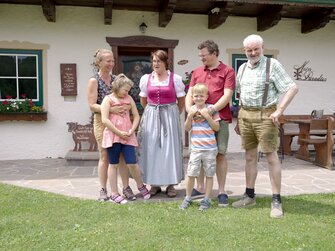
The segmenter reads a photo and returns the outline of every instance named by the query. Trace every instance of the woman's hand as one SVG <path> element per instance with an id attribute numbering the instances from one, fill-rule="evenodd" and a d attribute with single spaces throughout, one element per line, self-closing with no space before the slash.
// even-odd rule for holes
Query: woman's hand
<path id="1" fill-rule="evenodd" d="M 124 105 L 120 106 L 114 106 L 110 108 L 110 112 L 114 114 L 117 114 L 122 115 L 127 111 L 131 109 L 131 105 Z"/>

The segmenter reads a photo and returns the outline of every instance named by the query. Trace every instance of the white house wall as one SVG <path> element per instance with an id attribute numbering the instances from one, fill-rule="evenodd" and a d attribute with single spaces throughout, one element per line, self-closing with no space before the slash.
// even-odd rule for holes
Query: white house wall
<path id="1" fill-rule="evenodd" d="M 47 122 L 0 122 L 0 159 L 30 159 L 50 157 L 54 158 L 65 157 L 66 153 L 73 148 L 74 144 L 71 135 L 67 130 L 66 122 L 78 122 L 82 124 L 88 123 L 90 114 L 87 103 L 86 94 L 87 81 L 92 74 L 91 64 L 95 50 L 99 48 L 109 48 L 105 37 L 119 37 L 141 35 L 138 26 L 143 20 L 149 26 L 145 35 L 169 39 L 176 39 L 180 42 L 175 49 L 175 72 L 183 76 L 186 71 L 190 71 L 201 63 L 198 57 L 197 45 L 203 40 L 212 39 L 219 44 L 221 60 L 229 64 L 229 50 L 242 48 L 242 39 L 252 33 L 256 33 L 256 18 L 249 18 L 229 17 L 225 23 L 216 29 L 210 31 L 207 27 L 207 16 L 174 14 L 171 21 L 166 28 L 158 28 L 158 13 L 125 11 L 113 11 L 112 25 L 104 25 L 104 10 L 95 8 L 73 7 L 56 7 L 56 23 L 47 22 L 43 14 L 41 6 L 32 6 L 0 4 L 0 49 L 9 44 L 35 44 L 47 46 L 46 78 L 47 84 L 45 99 L 47 104 L 48 118 Z M 334 98 L 335 94 L 334 82 L 335 78 L 334 64 L 330 62 L 335 58 L 335 22 L 331 21 L 326 27 L 308 34 L 300 34 L 301 20 L 285 19 L 280 21 L 278 25 L 264 32 L 258 33 L 265 39 L 265 48 L 278 51 L 278 57 L 293 79 L 294 75 L 293 67 L 307 61 L 314 72 L 314 77 L 322 75 L 327 78 L 327 82 L 317 82 L 297 81 L 301 91 L 286 112 L 288 114 L 308 114 L 315 108 L 325 109 L 326 114 L 333 113 L 328 108 L 335 110 Z M 73 63 L 77 65 L 77 72 L 78 94 L 74 99 L 66 100 L 61 96 L 60 73 L 60 67 L 61 63 Z M 189 63 L 180 67 L 177 62 L 183 59 L 188 59 Z M 231 140 L 239 140 L 235 135 L 231 135 Z"/>

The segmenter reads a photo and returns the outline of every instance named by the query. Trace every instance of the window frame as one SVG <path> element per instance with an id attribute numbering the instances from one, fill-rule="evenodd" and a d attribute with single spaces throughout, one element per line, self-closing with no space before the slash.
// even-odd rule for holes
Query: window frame
<path id="1" fill-rule="evenodd" d="M 32 99 L 32 100 L 36 106 L 43 106 L 44 104 L 43 87 L 43 67 L 42 69 L 43 63 L 42 61 L 43 57 L 43 50 L 33 49 L 4 49 L 0 48 L 0 55 L 10 55 L 18 57 L 21 56 L 36 56 L 36 69 L 37 91 L 37 99 Z M 25 100 L 23 98 L 19 97 L 19 94 L 15 100 L 21 101 Z M 0 102 L 7 100 L 0 97 Z M 15 75 L 15 77 L 17 83 L 19 77 Z"/>

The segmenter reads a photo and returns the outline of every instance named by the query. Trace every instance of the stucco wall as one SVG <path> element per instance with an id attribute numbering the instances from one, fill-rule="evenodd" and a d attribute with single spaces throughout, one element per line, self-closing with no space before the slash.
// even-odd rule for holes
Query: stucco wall
<path id="1" fill-rule="evenodd" d="M 92 73 L 91 64 L 94 52 L 98 48 L 108 48 L 105 38 L 109 36 L 118 37 L 141 35 L 137 26 L 144 20 L 148 26 L 146 35 L 169 39 L 178 39 L 180 44 L 175 48 L 175 72 L 183 76 L 186 71 L 190 71 L 201 63 L 198 57 L 197 45 L 203 40 L 212 39 L 219 44 L 221 60 L 229 64 L 227 50 L 242 48 L 242 41 L 244 37 L 252 33 L 256 33 L 256 18 L 247 18 L 229 17 L 223 25 L 214 30 L 207 29 L 207 16 L 174 14 L 171 21 L 166 28 L 158 28 L 158 13 L 141 12 L 113 11 L 112 25 L 103 25 L 103 9 L 64 7 L 56 7 L 56 23 L 51 23 L 46 21 L 40 6 L 24 6 L 0 4 L 0 48 L 14 43 L 40 45 L 46 48 L 47 60 L 45 64 L 46 92 L 45 96 L 48 112 L 48 120 L 44 122 L 0 122 L 0 159 L 26 159 L 53 157 L 64 157 L 69 150 L 73 148 L 71 134 L 67 132 L 66 122 L 74 121 L 84 124 L 88 122 L 90 114 L 86 98 L 86 90 L 87 82 Z M 285 19 L 280 21 L 278 25 L 267 31 L 259 33 L 265 39 L 265 48 L 279 51 L 278 58 L 293 78 L 294 72 L 293 65 L 300 65 L 305 61 L 310 61 L 309 65 L 317 76 L 322 75 L 327 78 L 327 82 L 316 82 L 296 81 L 300 88 L 299 94 L 287 110 L 286 114 L 299 113 L 310 113 L 311 109 L 320 108 L 325 109 L 325 113 L 331 113 L 327 108 L 335 109 L 334 98 L 335 90 L 334 86 L 335 74 L 334 67 L 330 62 L 335 56 L 335 22 L 331 21 L 326 27 L 309 34 L 300 34 L 300 20 Z M 78 96 L 72 100 L 65 100 L 60 94 L 60 63 L 77 63 Z M 182 66 L 176 64 L 180 59 L 187 59 L 189 63 Z M 230 139 L 236 143 L 240 140 L 233 133 Z"/>

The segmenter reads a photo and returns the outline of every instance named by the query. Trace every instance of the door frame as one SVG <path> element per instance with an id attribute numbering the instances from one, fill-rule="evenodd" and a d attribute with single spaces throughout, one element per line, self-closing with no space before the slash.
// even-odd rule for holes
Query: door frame
<path id="1" fill-rule="evenodd" d="M 136 53 L 150 53 L 155 50 L 160 49 L 167 51 L 168 55 L 169 65 L 169 69 L 173 72 L 174 60 L 174 48 L 179 44 L 179 40 L 164 39 L 156 37 L 150 36 L 140 35 L 142 36 L 113 37 L 106 37 L 106 41 L 111 47 L 112 52 L 113 52 L 116 63 L 114 67 L 114 74 L 122 73 L 120 71 L 119 59 L 119 55 L 124 55 Z"/>

